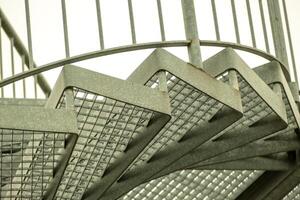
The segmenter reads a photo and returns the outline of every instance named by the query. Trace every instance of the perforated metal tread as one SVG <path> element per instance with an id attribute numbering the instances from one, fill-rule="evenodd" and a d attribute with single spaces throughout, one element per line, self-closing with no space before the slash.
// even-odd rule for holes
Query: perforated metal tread
<path id="1" fill-rule="evenodd" d="M 158 199 L 156 200 L 164 199 L 169 200 L 173 199 L 180 200 L 195 200 L 202 199 L 209 200 L 213 199 L 217 200 L 230 199 L 235 199 L 249 184 L 256 180 L 256 178 L 263 172 L 257 171 L 240 171 L 218 170 L 204 170 L 200 171 L 196 170 L 181 170 L 161 178 L 153 180 L 138 187 L 129 192 L 120 199 L 125 200 L 143 200 Z"/>
<path id="2" fill-rule="evenodd" d="M 283 105 L 283 102 L 277 97 L 275 93 L 271 91 L 265 83 L 253 72 L 249 68 L 231 49 L 226 49 L 215 56 L 211 58 L 211 60 L 204 62 L 204 66 L 208 71 L 209 67 L 213 75 L 218 75 L 217 79 L 228 83 L 228 75 L 227 71 L 233 69 L 238 72 L 238 79 L 244 110 L 244 118 L 240 120 L 237 124 L 248 119 L 248 122 L 245 126 L 255 123 L 261 119 L 264 119 L 268 112 L 264 115 L 255 116 L 256 112 L 251 112 L 253 101 L 248 95 L 255 94 L 268 102 L 271 102 L 273 98 L 277 99 L 278 105 L 274 104 L 273 105 L 279 112 L 279 116 L 281 115 L 281 121 L 282 125 L 272 130 L 267 124 L 261 130 L 267 130 L 271 132 L 264 132 L 261 136 L 257 135 L 251 140 L 254 141 L 282 129 L 287 126 L 285 117 L 286 117 L 283 107 L 279 105 Z M 177 185 L 178 188 L 173 188 L 176 194 L 182 197 L 183 189 L 187 199 L 192 199 L 197 197 L 187 194 L 194 193 L 194 187 L 186 185 L 183 186 L 179 180 L 184 180 L 185 179 L 198 186 L 196 191 L 199 191 L 201 197 L 209 199 L 216 198 L 222 199 L 223 195 L 216 197 L 217 193 L 211 192 L 211 196 L 207 195 L 201 196 L 204 195 L 200 191 L 205 189 L 205 184 L 202 185 L 192 182 L 193 177 L 187 178 L 179 178 L 181 173 L 187 175 L 188 171 L 185 170 L 181 172 L 175 172 L 176 175 L 171 174 L 165 177 L 151 181 L 150 183 L 138 187 L 131 192 L 125 195 L 123 199 L 128 199 L 137 197 L 141 198 L 146 196 L 152 198 L 159 198 L 162 193 L 167 194 L 169 190 L 164 190 L 160 193 L 158 188 L 150 190 L 149 184 L 153 186 L 159 185 L 159 188 L 166 188 L 171 181 L 173 186 Z M 218 146 L 214 146 L 210 149 L 208 145 L 198 149 L 199 151 L 193 155 L 189 154 L 171 165 L 155 176 L 158 177 L 168 174 L 168 173 L 176 170 L 185 168 L 193 163 L 197 163 L 197 160 L 201 161 L 205 159 L 206 152 L 210 153 L 207 155 L 216 155 L 217 153 L 221 153 L 226 150 L 228 144 L 224 143 L 221 144 L 222 148 L 215 148 Z M 246 178 L 244 182 L 236 183 L 238 184 L 245 185 L 244 189 L 254 181 L 262 172 L 243 171 L 234 173 L 236 177 L 244 176 L 246 177 L 251 175 L 252 179 Z M 192 170 L 194 174 L 200 173 L 204 176 L 210 177 L 210 171 L 206 171 L 205 175 L 202 171 Z M 244 190 L 241 189 L 236 189 L 231 195 L 236 196 Z M 231 143 L 229 139 L 225 137 L 226 141 L 233 147 L 239 147 L 235 143 Z M 243 140 L 241 146 L 252 141 L 250 140 L 247 141 L 248 134 L 245 133 L 246 137 L 246 141 Z M 261 109 L 263 111 L 264 107 L 259 106 L 264 100 L 256 101 L 256 103 Z M 219 184 L 221 181 L 216 179 L 211 188 Z M 147 191 L 152 191 L 152 195 L 148 196 L 146 195 Z M 240 130 L 244 127 L 239 125 L 236 130 Z M 260 129 L 255 129 L 252 134 L 257 132 Z M 168 195 L 174 199 L 176 195 Z M 258 92 L 254 90 L 260 86 Z M 178 177 L 178 181 L 171 177 Z M 220 61 L 227 60 L 225 64 Z M 249 110 L 249 114 L 247 114 L 247 110 Z M 243 151 L 239 153 L 243 155 Z M 239 165 L 244 167 L 247 165 Z M 146 185 L 149 189 L 145 189 Z M 254 117 L 254 120 L 249 120 Z M 237 136 L 239 135 L 235 134 L 233 135 Z M 211 154 L 213 151 L 215 154 Z M 242 137 L 243 135 L 238 136 Z"/>
<path id="3" fill-rule="evenodd" d="M 275 62 L 268 63 L 253 70 L 272 88 L 279 90 L 279 95 L 281 95 L 285 105 L 287 116 L 288 124 L 287 128 L 277 132 L 261 140 L 223 154 L 205 161 L 197 166 L 208 166 L 208 165 L 241 159 L 249 158 L 257 156 L 263 156 L 265 157 L 271 154 L 282 152 L 287 152 L 299 149 L 300 147 L 300 142 L 296 133 L 295 130 L 299 128 L 299 115 L 295 101 L 282 71 L 279 64 Z M 269 159 L 273 158 L 276 159 L 280 159 L 281 156 L 278 154 L 277 158 L 272 154 Z M 275 163 L 272 165 L 276 168 Z M 290 168 L 292 166 L 290 162 Z"/>
<path id="4" fill-rule="evenodd" d="M 59 110 L 42 108 L 39 104 L 32 106 L 32 102 L 24 101 L 25 102 L 13 100 L 11 104 L 9 100 L 5 100 L 5 106 L 1 105 L 0 110 L 1 117 L 0 122 L 1 132 L 0 143 L 1 155 L 0 160 L 1 166 L 0 170 L 1 182 L 1 189 L 0 195 L 1 199 L 40 199 L 47 188 L 49 183 L 53 180 L 53 176 L 55 167 L 64 153 L 65 138 L 71 135 L 77 138 L 77 129 L 76 118 L 73 112 L 64 110 Z"/>
<path id="5" fill-rule="evenodd" d="M 172 112 L 172 119 L 161 132 L 161 136 L 155 140 L 149 146 L 140 156 L 142 161 L 136 161 L 137 164 L 130 168 L 115 185 L 105 192 L 101 199 L 114 199 L 153 176 L 159 171 L 201 144 L 215 136 L 225 128 L 233 123 L 241 117 L 240 113 L 236 110 L 241 110 L 241 104 L 238 91 L 214 79 L 202 71 L 161 49 L 157 49 L 145 60 L 129 78 L 128 80 L 154 87 L 158 80 L 157 75 L 165 71 L 167 82 L 169 95 L 171 99 Z M 214 112 L 205 114 L 205 110 L 215 103 L 219 104 L 223 104 L 223 108 L 217 106 Z M 218 90 L 227 91 L 218 97 Z M 176 131 L 179 134 L 172 134 L 176 129 L 176 125 L 180 127 Z M 168 139 L 170 144 L 163 147 L 163 144 L 168 142 Z M 100 197 L 89 195 L 91 199 Z M 188 122 L 180 122 L 184 119 L 189 119 Z M 204 117 L 205 121 L 198 120 Z M 211 84 L 204 84 L 209 81 Z M 207 103 L 200 103 L 205 100 Z M 181 95 L 179 91 L 184 91 Z M 171 134 L 175 137 L 167 136 Z M 193 123 L 200 121 L 194 125 L 193 125 Z M 186 98 L 185 102 L 181 101 Z M 184 109 L 187 112 L 183 113 Z M 232 97 L 236 98 L 234 101 Z"/>
<path id="6" fill-rule="evenodd" d="M 269 82 L 271 89 L 247 66 L 233 50 L 226 49 L 204 63 L 206 69 L 211 75 L 181 60 L 162 49 L 158 49 L 149 56 L 126 81 L 118 79 L 73 66 L 68 66 L 64 68 L 45 107 L 60 110 L 72 109 L 77 114 L 77 137 L 53 137 L 50 141 L 56 140 L 58 151 L 51 161 L 52 165 L 36 166 L 43 168 L 42 172 L 38 171 L 33 175 L 34 181 L 23 181 L 24 187 L 19 187 L 17 181 L 6 181 L 2 191 L 7 198 L 11 196 L 36 199 L 80 199 L 140 199 L 221 199 L 225 197 L 235 198 L 261 175 L 264 171 L 219 171 L 213 169 L 254 170 L 276 169 L 288 170 L 295 166 L 289 159 L 277 159 L 278 148 L 271 147 L 276 143 L 285 145 L 279 152 L 298 149 L 299 143 L 295 138 L 294 129 L 298 127 L 298 113 L 286 80 Z M 46 135 L 42 132 L 39 137 L 35 137 L 34 143 L 45 144 Z M 253 156 L 250 151 L 252 147 L 257 148 L 265 146 Z M 19 134 L 24 141 L 32 142 L 32 135 L 23 136 Z M 224 176 L 230 176 L 226 180 L 232 184 L 223 187 Z M 20 149 L 14 144 L 10 148 L 10 152 Z M 2 152 L 7 152 L 6 146 L 1 144 Z M 34 149 L 34 145 L 28 145 L 23 149 Z M 240 152 L 237 157 L 232 156 L 232 151 Z M 12 159 L 6 161 L 1 159 L 1 163 L 12 163 Z M 16 165 L 27 162 L 18 160 Z M 39 162 L 30 160 L 30 165 Z M 275 163 L 271 168 L 266 166 L 271 163 Z M 11 177 L 19 172 L 12 171 Z M 40 180 L 41 185 L 32 183 Z M 23 157 L 18 154 L 13 155 L 18 158 Z M 26 102 L 27 107 L 31 108 L 30 103 Z M 249 161 L 253 164 L 246 168 Z M 37 104 L 42 107 L 44 101 Z M 131 190 L 126 196 L 120 196 Z M 8 169 L 14 169 L 9 164 Z M 246 147 L 246 151 L 239 151 Z M 216 192 L 215 187 L 221 189 Z M 201 177 L 206 177 L 204 182 Z M 13 186 L 20 189 L 14 190 Z M 1 183 L 5 181 L 3 176 Z"/>
<path id="7" fill-rule="evenodd" d="M 160 129 L 168 122 L 170 118 L 169 97 L 163 92 L 111 77 L 87 70 L 73 66 L 65 66 L 49 99 L 47 105 L 55 105 L 60 109 L 66 107 L 67 97 L 70 90 L 74 108 L 77 115 L 79 138 L 74 144 L 73 150 L 70 156 L 70 160 L 65 165 L 65 170 L 61 173 L 57 183 L 50 187 L 45 199 L 81 199 L 86 190 L 101 179 L 117 179 L 139 153 L 153 138 Z M 135 98 L 139 95 L 143 95 L 139 98 Z"/>
<path id="8" fill-rule="evenodd" d="M 287 127 L 287 120 L 283 101 L 251 70 L 233 50 L 229 49 L 227 48 L 203 63 L 207 70 L 209 69 L 211 74 L 215 76 L 220 76 L 224 77 L 224 73 L 230 70 L 235 69 L 238 73 L 239 84 L 244 110 L 244 117 L 239 121 L 228 127 L 228 130 L 224 130 L 223 133 L 229 130 L 228 134 L 224 134 L 216 140 L 208 142 L 197 149 L 178 160 L 155 176 L 156 178 L 177 170 L 184 169 L 193 165 L 222 153 L 239 147 L 260 139 Z M 254 108 L 260 108 L 263 114 L 261 115 L 255 115 L 256 112 L 251 110 Z M 258 101 L 253 101 L 248 95 L 257 96 Z M 265 108 L 268 108 L 270 112 L 265 112 Z M 221 63 L 222 59 L 226 61 L 226 63 Z M 242 122 L 246 122 L 243 126 Z M 250 101 L 249 105 L 246 104 Z M 249 118 L 252 120 L 247 120 Z"/>
<path id="9" fill-rule="evenodd" d="M 299 182 L 299 168 L 297 162 L 298 158 L 298 154 L 299 148 L 295 148 L 293 152 L 292 149 L 289 153 L 290 160 L 294 159 L 294 165 L 287 169 L 283 171 L 279 172 L 266 171 L 262 176 L 245 190 L 238 199 L 254 198 L 257 199 L 286 199 L 293 198 L 298 199 L 297 195 L 291 191 Z M 274 136 L 267 139 L 267 141 L 285 141 L 288 143 L 291 143 L 300 140 L 296 134 L 298 128 L 299 131 L 299 115 L 297 105 L 295 104 L 293 96 L 297 99 L 298 93 L 292 94 L 290 89 L 278 63 L 272 62 L 265 65 L 259 67 L 254 70 L 269 84 L 274 87 L 275 84 L 280 85 L 284 94 L 284 100 L 287 106 L 287 112 L 290 117 L 289 122 L 289 126 L 284 130 L 278 133 Z M 289 147 L 289 144 L 287 144 L 284 146 Z"/>

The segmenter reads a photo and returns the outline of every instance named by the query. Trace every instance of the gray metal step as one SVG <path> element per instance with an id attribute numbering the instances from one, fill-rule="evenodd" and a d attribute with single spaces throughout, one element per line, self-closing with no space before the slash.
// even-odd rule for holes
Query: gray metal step
<path id="1" fill-rule="evenodd" d="M 169 199 L 210 199 L 235 198 L 257 179 L 266 170 L 274 170 L 289 171 L 295 167 L 295 157 L 291 156 L 300 146 L 296 133 L 299 126 L 299 115 L 293 95 L 279 65 L 273 62 L 253 70 L 231 49 L 227 48 L 204 62 L 204 70 L 185 62 L 164 50 L 158 48 L 145 60 L 127 80 L 121 80 L 74 66 L 65 66 L 47 102 L 31 100 L 0 100 L 5 105 L 17 107 L 23 106 L 29 110 L 36 108 L 57 112 L 66 111 L 76 116 L 76 134 L 65 133 L 61 134 L 47 134 L 49 127 L 40 128 L 33 134 L 31 125 L 13 134 L 1 126 L 1 198 L 6 199 L 14 198 L 49 199 L 140 199 L 144 197 L 152 199 L 162 198 Z M 275 74 L 268 73 L 270 66 Z M 45 120 L 46 125 L 52 121 Z"/>

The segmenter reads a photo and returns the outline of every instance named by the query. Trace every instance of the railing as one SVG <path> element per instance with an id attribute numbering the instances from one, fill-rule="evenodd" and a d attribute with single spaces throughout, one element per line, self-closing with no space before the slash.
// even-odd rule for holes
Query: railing
<path id="1" fill-rule="evenodd" d="M 105 21 L 106 14 L 102 12 L 108 9 L 107 4 L 108 1 L 102 0 L 95 0 L 94 6 L 97 25 L 99 45 L 98 50 L 92 51 L 77 55 L 72 55 L 70 48 L 72 45 L 69 37 L 71 33 L 68 24 L 70 17 L 68 14 L 68 6 L 72 3 L 61 0 L 61 21 L 63 26 L 64 46 L 65 57 L 47 64 L 37 65 L 35 62 L 33 43 L 36 42 L 31 32 L 32 26 L 31 22 L 32 16 L 30 12 L 30 0 L 25 0 L 24 7 L 26 19 L 27 42 L 27 48 L 23 45 L 22 41 L 26 41 L 26 38 L 20 38 L 9 22 L 3 11 L 0 10 L 0 20 L 1 30 L 3 30 L 9 41 L 9 48 L 3 44 L 4 37 L 0 35 L 0 77 L 2 81 L 0 83 L 2 97 L 18 97 L 24 98 L 28 97 L 41 98 L 46 97 L 51 93 L 51 88 L 41 73 L 68 64 L 112 54 L 152 48 L 183 47 L 187 47 L 191 63 L 199 67 L 202 65 L 200 46 L 230 47 L 255 54 L 268 60 L 278 60 L 282 65 L 288 79 L 290 74 L 294 75 L 293 80 L 297 81 L 296 63 L 294 55 L 291 35 L 289 25 L 288 13 L 286 4 L 284 0 L 270 0 L 266 1 L 258 0 L 214 0 L 200 1 L 182 0 L 180 5 L 180 0 L 149 0 L 147 2 L 154 6 L 153 13 L 153 17 L 157 18 L 157 28 L 160 38 L 158 41 L 145 42 L 140 40 L 142 33 L 138 28 L 136 12 L 137 13 L 136 5 L 139 1 L 131 0 L 126 1 L 127 6 L 121 8 L 128 13 L 128 31 L 130 31 L 130 42 L 126 45 L 115 45 L 114 47 L 107 45 L 107 37 L 105 22 L 110 22 L 110 26 L 118 26 L 122 27 L 119 22 L 111 23 L 109 20 Z M 172 8 L 167 5 L 177 5 L 177 12 L 183 20 L 182 27 L 184 29 L 186 37 L 181 37 L 176 40 L 172 40 L 169 33 L 174 26 L 167 23 L 166 17 L 165 13 Z M 214 33 L 205 38 L 205 29 L 214 27 Z M 18 57 L 21 61 L 21 68 L 16 67 L 16 61 Z M 116 33 L 110 32 L 115 36 L 122 34 L 126 32 Z M 204 20 L 213 22 L 210 24 L 205 24 Z M 210 11 L 201 12 L 206 8 L 210 8 Z M 9 56 L 10 62 L 3 63 Z M 228 38 L 228 33 L 233 33 Z M 147 23 L 141 24 L 146 27 Z M 11 52 L 8 54 L 3 54 L 6 52 Z"/>

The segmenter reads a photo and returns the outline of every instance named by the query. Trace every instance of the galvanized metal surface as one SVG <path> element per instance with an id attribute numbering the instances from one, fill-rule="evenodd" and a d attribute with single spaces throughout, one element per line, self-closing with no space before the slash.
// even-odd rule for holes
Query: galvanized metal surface
<path id="1" fill-rule="evenodd" d="M 203 122 L 195 124 L 192 129 L 188 131 L 182 136 L 172 139 L 170 144 L 158 149 L 155 147 L 155 143 L 151 144 L 149 148 L 145 150 L 144 157 L 142 153 L 139 159 L 144 159 L 141 161 L 137 161 L 136 167 L 132 168 L 125 173 L 118 182 L 105 192 L 103 195 L 96 190 L 87 196 L 87 199 L 93 199 L 97 198 L 106 199 L 116 199 L 126 192 L 143 182 L 149 179 L 157 173 L 187 153 L 205 142 L 236 121 L 241 117 L 240 113 L 241 109 L 241 102 L 227 97 L 232 96 L 238 97 L 239 95 L 235 89 L 232 89 L 227 85 L 217 81 L 203 72 L 193 66 L 186 63 L 176 57 L 161 49 L 158 49 L 150 55 L 128 79 L 130 81 L 142 84 L 149 83 L 149 80 L 159 71 L 163 70 L 167 72 L 176 79 L 183 80 L 197 91 L 198 90 L 217 100 L 225 106 L 224 110 L 218 110 L 219 116 L 217 118 L 207 122 L 205 118 Z M 173 109 L 172 111 L 174 119 L 170 121 L 176 123 L 178 117 L 180 120 L 180 115 L 176 116 L 176 107 L 172 105 Z M 218 93 L 218 88 L 228 92 L 222 94 Z M 211 85 L 203 84 L 210 79 Z M 168 129 L 172 127 L 172 125 L 167 125 Z M 148 87 L 153 86 L 151 83 Z M 173 91 L 169 91 L 171 96 L 172 92 Z M 165 138 L 169 139 L 170 135 Z M 156 138 L 161 140 L 164 138 Z M 156 143 L 160 143 L 158 139 Z M 224 115 L 220 114 L 224 112 Z M 179 128 L 178 132 L 181 132 Z M 151 157 L 148 156 L 149 153 Z"/>
<path id="2" fill-rule="evenodd" d="M 279 1 L 268 1 L 268 9 L 276 56 L 269 55 L 270 49 L 266 27 L 265 8 L 260 0 L 259 5 L 265 41 L 265 49 L 261 50 L 257 49 L 255 30 L 250 1 L 246 0 L 249 25 L 253 48 L 240 43 L 240 30 L 235 1 L 231 0 L 231 6 L 237 43 L 224 42 L 219 27 L 218 11 L 215 0 L 211 1 L 216 37 L 217 41 L 199 40 L 196 13 L 193 0 L 181 0 L 186 35 L 186 39 L 181 41 L 169 41 L 166 37 L 162 1 L 156 0 L 160 28 L 161 42 L 137 43 L 133 2 L 128 0 L 132 45 L 106 49 L 103 34 L 101 4 L 100 0 L 95 0 L 100 44 L 100 50 L 75 56 L 70 55 L 68 20 L 66 0 L 61 0 L 62 16 L 65 44 L 65 58 L 38 67 L 34 62 L 33 56 L 29 1 L 25 1 L 26 23 L 29 53 L 25 48 L 20 39 L 0 9 L 0 26 L 10 38 L 11 64 L 11 77 L 3 79 L 2 47 L 0 53 L 1 96 L 4 86 L 12 83 L 13 97 L 16 97 L 16 81 L 23 80 L 23 95 L 26 96 L 25 78 L 34 76 L 34 93 L 36 99 L 38 84 L 47 97 L 51 90 L 41 73 L 67 64 L 113 54 L 160 47 L 187 47 L 191 65 L 160 49 L 156 50 L 130 77 L 126 82 L 72 66 L 65 67 L 46 105 L 47 109 L 42 108 L 46 101 L 38 100 L 19 100 L 1 99 L 0 103 L 8 106 L 1 108 L 0 128 L 43 130 L 53 132 L 79 133 L 79 140 L 77 134 L 68 134 L 66 138 L 60 138 L 60 148 L 64 148 L 58 160 L 51 160 L 52 166 L 53 178 L 42 173 L 34 175 L 35 160 L 24 161 L 26 167 L 31 164 L 31 181 L 18 182 L 20 170 L 17 166 L 23 162 L 21 156 L 13 153 L 18 149 L 14 145 L 10 146 L 8 157 L 20 157 L 22 161 L 8 161 L 2 155 L 6 150 L 2 144 L 4 136 L 11 137 L 2 133 L 1 151 L 1 183 L 5 183 L 0 192 L 3 198 L 25 198 L 38 199 L 42 196 L 46 199 L 114 199 L 142 183 L 180 169 L 190 169 L 175 173 L 146 185 L 146 190 L 130 193 L 124 197 L 133 199 L 146 198 L 214 198 L 237 197 L 250 183 L 255 182 L 238 198 L 281 198 L 298 184 L 296 158 L 285 152 L 298 152 L 300 144 L 296 135 L 299 131 L 299 112 L 294 100 L 298 101 L 297 84 L 291 84 L 287 56 L 291 57 L 296 82 L 297 80 L 296 66 L 291 39 L 285 2 L 280 12 Z M 100 151 L 96 150 L 99 140 L 94 146 L 85 142 L 85 147 L 80 146 L 82 142 L 92 138 L 83 132 L 93 133 L 93 128 L 87 131 L 86 126 L 90 126 L 93 113 L 98 109 L 101 120 L 116 123 L 112 130 L 119 130 L 116 124 L 128 126 L 130 120 L 124 123 L 111 117 L 116 115 L 126 117 L 123 112 L 124 108 L 132 109 L 131 116 L 135 109 L 148 113 L 144 120 L 142 114 L 136 116 L 138 120 L 135 126 L 143 126 L 143 131 L 138 132 L 139 137 L 132 137 L 125 146 L 113 148 L 105 147 Z M 232 192 L 218 185 L 219 191 L 203 190 L 205 194 L 201 196 L 202 181 L 196 188 L 191 186 L 197 182 L 190 176 L 197 177 L 223 176 L 214 171 L 202 173 L 202 169 L 261 170 L 285 170 L 285 173 L 267 172 L 254 182 L 263 171 L 224 172 L 232 175 L 234 183 L 229 184 Z M 255 69 L 260 78 L 255 74 L 233 50 L 226 47 L 247 51 L 267 59 L 270 63 Z M 33 157 L 37 142 L 43 145 L 45 134 L 38 133 L 26 138 L 27 146 L 22 144 L 21 153 L 30 151 Z M 214 46 L 228 48 L 202 64 L 200 46 Z M 194 129 L 187 131 L 181 127 L 190 126 L 190 117 L 194 118 L 190 111 L 195 107 L 194 103 L 185 104 L 191 96 L 197 101 L 201 102 L 198 122 L 193 125 Z M 235 121 L 242 123 L 248 120 L 255 120 L 246 128 L 238 127 L 238 130 L 226 135 L 226 127 L 236 126 Z M 244 100 L 254 91 L 257 95 L 254 100 L 255 106 L 270 111 L 266 115 L 248 106 L 252 102 Z M 175 185 L 189 181 L 182 192 L 169 192 L 169 185 L 180 187 L 169 183 L 176 176 Z M 21 56 L 23 73 L 15 74 L 14 56 Z M 286 51 L 283 28 L 287 30 L 290 53 Z M 200 96 L 196 98 L 182 92 L 190 89 Z M 2 179 L 10 168 L 17 169 L 9 171 L 9 182 Z M 282 11 L 285 18 L 285 28 L 279 16 Z M 42 181 L 41 187 L 33 184 L 33 179 Z M 108 161 L 102 162 L 102 154 L 107 154 Z M 95 122 L 94 126 L 102 126 L 104 130 L 108 124 L 102 125 Z M 92 152 L 86 153 L 86 147 L 93 148 Z M 78 122 L 74 121 L 74 112 L 77 113 Z M 188 106 L 183 113 L 181 106 Z M 110 141 L 114 136 L 109 136 L 107 147 Z M 249 181 L 240 181 L 241 176 Z M 276 181 L 270 183 L 269 176 Z M 143 194 L 151 188 L 150 194 Z M 177 126 L 177 130 L 173 130 L 171 126 Z M 290 194 L 285 199 L 296 196 Z M 20 55 L 14 54 L 15 48 Z M 88 165 L 96 167 L 91 170 Z M 178 101 L 180 106 L 173 105 Z M 79 128 L 74 129 L 76 122 Z M 19 138 L 11 136 L 15 141 Z M 30 70 L 25 70 L 27 64 Z M 32 112 L 37 116 L 32 118 Z M 140 123 L 141 119 L 147 122 Z M 48 162 L 45 156 L 43 161 Z M 22 163 L 21 174 L 24 167 Z M 12 118 L 17 120 L 12 123 Z M 107 106 L 108 110 L 102 109 Z"/>
<path id="3" fill-rule="evenodd" d="M 97 73 L 84 69 L 73 66 L 66 66 L 62 71 L 57 83 L 48 101 L 47 106 L 56 106 L 61 100 L 62 96 L 67 88 L 73 88 L 76 90 L 85 91 L 90 94 L 95 94 L 103 96 L 97 102 L 103 103 L 100 113 L 104 112 L 103 107 L 106 104 L 115 104 L 112 108 L 118 104 L 124 104 L 124 108 L 120 109 L 114 116 L 109 115 L 105 117 L 108 121 L 105 125 L 95 124 L 90 133 L 95 134 L 99 136 L 96 130 L 103 125 L 103 130 L 108 128 L 109 120 L 115 120 L 115 115 L 127 115 L 122 111 L 127 107 L 124 103 L 129 103 L 137 108 L 145 109 L 154 114 L 152 117 L 150 114 L 148 123 L 144 128 L 144 130 L 140 130 L 138 136 L 130 139 L 124 148 L 118 149 L 112 149 L 104 147 L 104 151 L 112 151 L 108 154 L 113 154 L 122 152 L 122 156 L 117 156 L 117 160 L 111 163 L 110 158 L 105 169 L 94 171 L 102 165 L 98 160 L 92 161 L 98 163 L 92 171 L 94 177 L 86 177 L 88 173 L 86 169 L 80 172 L 75 172 L 80 174 L 82 180 L 86 180 L 88 185 L 83 182 L 79 182 L 77 187 L 80 191 L 71 189 L 74 179 L 75 169 L 78 170 L 79 163 L 76 163 L 73 169 L 72 164 L 73 160 L 66 164 L 66 171 L 62 171 L 58 179 L 64 182 L 65 188 L 62 186 L 60 181 L 55 182 L 49 189 L 45 196 L 46 199 L 63 198 L 71 198 L 80 199 L 88 187 L 89 189 L 91 183 L 95 184 L 100 181 L 105 183 L 106 188 L 115 182 L 144 148 L 170 119 L 169 115 L 170 111 L 168 97 L 166 93 L 143 86 Z M 76 152 L 83 154 L 79 144 L 83 142 L 85 137 L 82 131 L 85 127 L 79 127 L 80 132 L 78 141 L 75 146 L 74 152 L 70 152 L 70 156 L 74 159 Z M 101 138 L 93 137 L 94 140 L 99 141 L 94 144 L 88 144 L 92 148 L 99 148 Z M 120 129 L 122 135 L 127 129 L 127 124 L 132 122 L 126 121 L 124 129 L 116 128 L 112 129 L 116 131 Z M 80 159 L 87 160 L 87 164 L 91 162 L 88 154 Z M 93 117 L 90 111 L 84 115 L 87 115 L 86 120 Z M 108 142 L 114 144 L 113 137 L 109 136 Z M 75 108 L 77 105 L 78 98 L 75 94 Z M 76 109 L 79 115 L 84 114 L 80 110 Z M 116 125 L 121 125 L 121 121 L 117 120 Z M 68 183 L 62 180 L 69 178 Z M 92 108 L 96 100 L 93 100 Z M 103 152 L 99 152 L 102 158 Z M 109 110 L 105 112 L 113 112 Z M 129 114 L 133 117 L 133 113 Z M 117 137 L 123 137 L 121 135 Z M 99 192 L 100 187 L 97 191 Z"/>

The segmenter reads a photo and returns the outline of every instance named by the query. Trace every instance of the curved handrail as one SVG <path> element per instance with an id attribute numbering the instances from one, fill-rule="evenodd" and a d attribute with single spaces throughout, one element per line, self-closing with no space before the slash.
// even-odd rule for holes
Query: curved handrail
<path id="1" fill-rule="evenodd" d="M 39 67 L 33 68 L 26 71 L 7 78 L 0 81 L 0 87 L 2 87 L 31 76 L 40 74 L 40 73 L 44 72 L 69 64 L 90 59 L 119 53 L 128 52 L 139 50 L 151 49 L 152 48 L 175 47 L 181 47 L 188 46 L 191 42 L 188 40 L 180 40 L 176 41 L 153 42 L 128 45 L 111 48 L 106 49 L 97 51 L 94 51 L 78 55 L 48 63 Z M 226 42 L 206 40 L 200 40 L 200 46 L 223 47 L 230 47 L 234 49 L 240 50 L 254 54 L 271 61 L 274 60 L 280 63 L 285 74 L 287 79 L 290 80 L 290 76 L 286 67 L 282 62 L 275 57 L 261 50 L 248 46 L 230 42 Z M 50 93 L 52 91 L 46 91 Z"/>
<path id="2" fill-rule="evenodd" d="M 246 52 L 251 53 L 266 59 L 270 61 L 276 61 L 280 64 L 285 76 L 288 81 L 292 81 L 291 80 L 290 74 L 288 68 L 281 60 L 270 54 L 262 50 L 249 46 L 241 44 L 230 42 L 219 41 L 207 40 L 200 40 L 200 45 L 203 46 L 223 47 L 230 47 L 237 50 L 241 50 Z"/>

